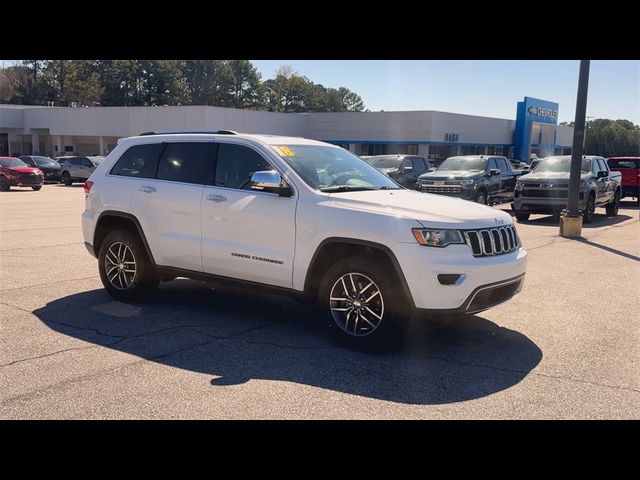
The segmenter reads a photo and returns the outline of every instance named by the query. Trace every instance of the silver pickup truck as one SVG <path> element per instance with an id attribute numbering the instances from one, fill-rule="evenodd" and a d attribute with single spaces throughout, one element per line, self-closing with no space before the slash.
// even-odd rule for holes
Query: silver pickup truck
<path id="1" fill-rule="evenodd" d="M 542 159 L 531 173 L 519 177 L 515 187 L 513 208 L 519 221 L 526 221 L 532 213 L 553 214 L 557 219 L 562 209 L 566 208 L 567 204 L 571 155 L 549 157 Z M 613 217 L 617 216 L 621 195 L 621 173 L 610 171 L 605 158 L 598 156 L 588 156 L 584 155 L 582 161 L 578 207 L 583 213 L 583 223 L 591 223 L 596 207 L 605 207 L 607 216 Z"/>

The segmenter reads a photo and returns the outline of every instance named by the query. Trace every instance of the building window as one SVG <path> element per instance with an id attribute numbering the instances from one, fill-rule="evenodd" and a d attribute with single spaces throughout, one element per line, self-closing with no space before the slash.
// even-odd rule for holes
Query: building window
<path id="1" fill-rule="evenodd" d="M 371 156 L 375 155 L 396 154 L 403 154 L 418 155 L 418 144 L 362 144 L 361 146 L 360 155 L 366 155 Z"/>

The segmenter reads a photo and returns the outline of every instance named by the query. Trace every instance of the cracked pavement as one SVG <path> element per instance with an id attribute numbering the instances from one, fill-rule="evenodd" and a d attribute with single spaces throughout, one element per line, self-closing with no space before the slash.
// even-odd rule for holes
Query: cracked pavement
<path id="1" fill-rule="evenodd" d="M 94 259 L 83 249 L 80 222 L 84 199 L 82 188 L 47 185 L 40 191 L 0 192 L 0 418 L 370 418 L 397 419 L 536 418 L 640 418 L 640 226 L 637 207 L 626 201 L 617 219 L 607 219 L 600 208 L 595 223 L 582 229 L 587 242 L 561 239 L 551 217 L 537 216 L 516 226 L 530 255 L 524 291 L 509 303 L 460 321 L 413 325 L 399 350 L 377 355 L 349 351 L 337 346 L 326 332 L 324 316 L 313 308 L 283 297 L 220 287 L 184 279 L 163 284 L 153 298 L 142 304 L 115 303 L 102 289 Z"/>

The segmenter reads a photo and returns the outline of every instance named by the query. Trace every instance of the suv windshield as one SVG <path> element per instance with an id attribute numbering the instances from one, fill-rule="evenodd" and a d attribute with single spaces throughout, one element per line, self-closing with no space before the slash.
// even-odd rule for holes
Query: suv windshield
<path id="1" fill-rule="evenodd" d="M 32 156 L 31 158 L 33 159 L 36 164 L 37 165 L 41 166 L 54 165 L 54 166 L 59 164 L 52 159 L 48 157 L 40 156 Z"/>
<path id="2" fill-rule="evenodd" d="M 368 157 L 365 161 L 376 168 L 399 168 L 400 164 L 402 163 L 402 159 L 397 156 L 376 156 L 374 157 Z"/>
<path id="3" fill-rule="evenodd" d="M 27 167 L 28 165 L 22 161 L 16 158 L 17 159 L 0 159 L 0 166 L 5 167 Z"/>
<path id="4" fill-rule="evenodd" d="M 570 170 L 571 158 L 552 158 L 541 160 L 535 168 L 535 173 L 546 172 L 563 172 L 568 173 Z M 581 169 L 583 174 L 591 172 L 591 159 L 583 159 Z"/>
<path id="5" fill-rule="evenodd" d="M 325 192 L 336 192 L 362 190 L 395 189 L 402 188 L 388 177 L 363 160 L 340 147 L 313 145 L 283 145 L 281 146 L 272 146 L 273 150 L 312 188 Z"/>
<path id="6" fill-rule="evenodd" d="M 476 158 L 454 157 L 450 157 L 443 162 L 438 169 L 438 171 L 451 171 L 462 170 L 469 171 L 471 170 L 484 171 L 486 163 L 486 159 Z"/>

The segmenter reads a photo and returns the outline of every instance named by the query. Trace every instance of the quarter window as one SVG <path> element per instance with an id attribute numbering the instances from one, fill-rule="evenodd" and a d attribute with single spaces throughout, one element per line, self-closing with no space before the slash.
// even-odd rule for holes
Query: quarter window
<path id="1" fill-rule="evenodd" d="M 182 143 L 171 143 L 167 144 L 158 166 L 157 178 L 161 180 L 166 180 L 185 183 L 202 184 L 206 183 L 207 174 L 215 156 L 215 144 L 210 142 L 206 143 L 202 142 L 186 142 Z"/>
<path id="2" fill-rule="evenodd" d="M 154 178 L 157 169 L 158 161 L 164 147 L 162 143 L 138 145 L 129 148 L 120 158 L 110 172 L 113 175 L 144 178 Z"/>
<path id="3" fill-rule="evenodd" d="M 258 153 L 250 148 L 240 145 L 221 143 L 219 147 L 216 165 L 215 186 L 249 190 L 251 175 L 255 172 L 260 171 L 273 170 L 273 167 Z"/>

